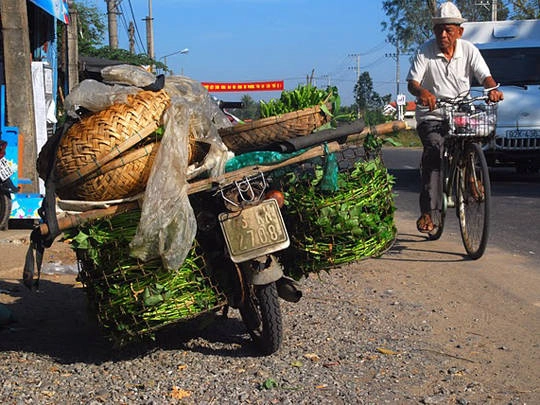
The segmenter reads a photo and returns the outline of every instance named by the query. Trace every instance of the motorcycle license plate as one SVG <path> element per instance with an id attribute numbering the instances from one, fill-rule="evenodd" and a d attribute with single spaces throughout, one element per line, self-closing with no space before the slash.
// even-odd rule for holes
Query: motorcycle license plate
<path id="1" fill-rule="evenodd" d="M 262 255 L 269 254 L 287 248 L 290 243 L 289 237 L 278 205 L 276 200 L 272 199 L 268 199 L 258 205 L 246 208 L 238 212 L 224 213 L 219 215 L 220 224 L 226 241 L 230 256 L 233 262 L 238 263 L 246 261 Z"/>
<path id="2" fill-rule="evenodd" d="M 5 157 L 0 158 L 0 180 L 3 181 L 7 180 L 14 172 L 13 168 L 11 166 Z"/>

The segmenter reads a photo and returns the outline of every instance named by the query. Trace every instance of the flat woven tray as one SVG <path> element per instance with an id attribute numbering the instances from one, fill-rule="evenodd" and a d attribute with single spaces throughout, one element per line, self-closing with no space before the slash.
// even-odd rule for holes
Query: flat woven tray
<path id="1" fill-rule="evenodd" d="M 268 146 L 275 143 L 293 138 L 310 134 L 317 128 L 329 121 L 331 117 L 324 113 L 320 106 L 315 106 L 309 108 L 280 115 L 261 119 L 243 124 L 239 124 L 234 126 L 220 129 L 219 133 L 226 146 L 232 151 L 236 153 L 241 153 L 263 149 Z M 332 105 L 327 105 L 329 109 Z"/>
<path id="2" fill-rule="evenodd" d="M 159 144 L 158 139 L 151 134 L 161 125 L 162 116 L 171 99 L 164 90 L 158 92 L 142 91 L 133 96 L 128 96 L 127 104 L 115 104 L 109 108 L 98 112 L 81 120 L 70 128 L 60 142 L 57 154 L 56 174 L 57 180 L 57 195 L 63 199 L 90 200 L 99 201 L 123 198 L 136 194 L 144 190 Z"/>

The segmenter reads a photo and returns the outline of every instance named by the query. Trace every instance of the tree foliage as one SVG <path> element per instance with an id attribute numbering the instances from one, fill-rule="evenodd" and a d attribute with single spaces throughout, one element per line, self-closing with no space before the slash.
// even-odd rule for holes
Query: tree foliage
<path id="1" fill-rule="evenodd" d="M 389 102 L 391 98 L 391 94 L 380 96 L 373 88 L 373 82 L 369 73 L 366 71 L 361 74 L 354 88 L 355 100 L 359 110 L 364 117 L 368 111 L 372 111 L 381 110 L 383 106 Z"/>
<path id="2" fill-rule="evenodd" d="M 89 5 L 85 2 L 75 1 L 72 7 L 77 11 L 78 43 L 79 52 L 85 56 L 89 50 L 101 46 L 104 40 L 107 27 L 104 18 L 104 14 L 99 11 L 95 5 Z"/>
<path id="3" fill-rule="evenodd" d="M 405 52 L 409 52 L 416 48 L 418 44 L 422 43 L 431 36 L 431 22 L 430 20 L 432 13 L 429 2 L 425 0 L 383 0 L 382 6 L 389 21 L 382 21 L 382 27 L 387 33 L 387 38 L 389 42 Z"/>
<path id="4" fill-rule="evenodd" d="M 74 1 L 72 6 L 76 9 L 78 17 L 78 46 L 80 55 L 90 56 L 119 61 L 135 65 L 153 65 L 158 69 L 169 71 L 168 67 L 164 64 L 151 58 L 146 54 L 133 54 L 127 50 L 123 49 L 117 49 L 106 46 L 102 46 L 107 28 L 105 21 L 105 14 L 100 12 L 96 5 L 89 5 L 84 1 Z"/>
<path id="5" fill-rule="evenodd" d="M 540 1 L 536 0 L 514 0 L 510 2 L 512 3 L 513 12 L 512 19 L 540 19 Z"/>
<path id="6" fill-rule="evenodd" d="M 388 20 L 382 22 L 382 27 L 387 33 L 388 41 L 399 48 L 405 53 L 410 53 L 432 36 L 431 16 L 435 13 L 437 6 L 443 1 L 431 0 L 383 0 L 382 5 Z M 540 17 L 540 5 L 538 0 L 497 0 L 497 20 L 536 18 Z M 478 0 L 456 0 L 455 3 L 461 11 L 464 18 L 470 21 L 491 21 L 491 5 L 480 5 Z"/>
<path id="7" fill-rule="evenodd" d="M 259 103 L 254 100 L 249 94 L 244 94 L 241 99 L 243 103 L 243 108 L 237 109 L 229 109 L 227 110 L 237 117 L 243 120 L 255 120 L 260 118 Z"/>

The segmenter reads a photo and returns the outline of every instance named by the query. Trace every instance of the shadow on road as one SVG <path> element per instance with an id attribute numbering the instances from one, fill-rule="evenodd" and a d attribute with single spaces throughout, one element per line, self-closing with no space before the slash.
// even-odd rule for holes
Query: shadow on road
<path id="1" fill-rule="evenodd" d="M 428 238 L 421 235 L 403 234 L 400 233 L 394 244 L 387 254 L 378 259 L 379 260 L 410 262 L 422 262 L 447 263 L 467 261 L 472 260 L 465 254 L 439 250 L 435 250 L 431 248 L 435 242 L 428 241 Z M 420 255 L 415 255 L 411 257 L 410 252 L 425 253 L 429 259 L 422 259 Z M 419 243 L 427 243 L 431 245 L 426 245 L 426 249 L 421 249 Z M 399 257 L 405 251 L 407 251 L 409 257 Z M 415 244 L 415 246 L 411 248 L 411 244 Z"/>
<path id="2" fill-rule="evenodd" d="M 0 327 L 0 352 L 12 351 L 50 356 L 62 364 L 84 363 L 89 364 L 99 364 L 109 361 L 128 360 L 148 354 L 158 348 L 168 350 L 187 350 L 215 355 L 235 357 L 254 357 L 258 355 L 241 320 L 233 317 L 225 318 L 210 313 L 206 322 L 202 323 L 200 319 L 174 324 L 157 332 L 155 341 L 148 340 L 134 343 L 118 348 L 107 338 L 88 309 L 85 291 L 75 285 L 41 279 L 39 291 L 30 291 L 17 282 L 0 280 L 0 291 L 10 296 L 9 303 L 3 304 L 14 316 L 16 321 Z"/>
<path id="3" fill-rule="evenodd" d="M 418 193 L 420 192 L 420 174 L 418 169 L 389 169 L 388 171 L 395 179 L 394 190 L 398 191 L 408 191 Z"/>

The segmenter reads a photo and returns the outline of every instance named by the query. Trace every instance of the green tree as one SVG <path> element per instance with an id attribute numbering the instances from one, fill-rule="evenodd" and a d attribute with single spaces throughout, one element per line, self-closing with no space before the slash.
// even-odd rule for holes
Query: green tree
<path id="1" fill-rule="evenodd" d="M 241 100 L 243 103 L 244 107 L 240 109 L 228 109 L 232 114 L 243 120 L 255 120 L 260 118 L 260 114 L 259 105 L 248 93 L 242 96 Z"/>
<path id="2" fill-rule="evenodd" d="M 431 18 L 432 12 L 429 0 L 383 0 L 382 6 L 389 21 L 382 21 L 382 27 L 387 33 L 387 38 L 390 43 L 400 48 L 403 52 L 410 52 L 417 48 L 418 44 L 422 43 L 432 35 Z"/>
<path id="3" fill-rule="evenodd" d="M 381 23 L 384 30 L 387 31 L 387 40 L 394 45 L 399 45 L 399 48 L 405 53 L 413 52 L 421 44 L 432 36 L 432 29 L 431 18 L 434 14 L 437 6 L 440 1 L 432 0 L 383 0 L 382 5 L 388 20 Z M 455 2 L 462 12 L 463 17 L 470 21 L 486 21 L 491 19 L 491 8 L 483 6 L 477 5 L 478 0 L 456 0 Z M 518 0 L 508 1 L 498 0 L 497 15 L 497 20 L 504 20 L 508 18 L 509 14 L 509 5 L 513 5 L 515 13 L 517 3 L 533 3 L 539 0 Z M 519 9 L 523 11 L 523 15 L 527 12 L 531 12 L 531 7 L 523 7 Z"/>
<path id="4" fill-rule="evenodd" d="M 540 1 L 536 0 L 513 0 L 511 2 L 513 9 L 513 19 L 540 19 Z"/>
<path id="5" fill-rule="evenodd" d="M 492 13 L 490 5 L 478 5 L 478 0 L 456 0 L 455 2 L 458 7 L 462 12 L 463 17 L 470 21 L 490 21 Z M 506 20 L 509 15 L 508 1 L 497 0 L 497 20 Z"/>
<path id="6" fill-rule="evenodd" d="M 73 3 L 73 5 L 77 12 L 78 18 L 77 22 L 78 32 L 78 44 L 79 52 L 84 55 L 88 54 L 89 50 L 95 49 L 103 44 L 106 31 L 105 15 L 98 10 L 97 6 L 93 5 L 89 5 L 85 2 L 77 1 Z"/>
<path id="7" fill-rule="evenodd" d="M 382 97 L 373 89 L 373 82 L 369 73 L 366 71 L 361 74 L 354 88 L 355 101 L 360 110 L 361 111 L 370 110 L 380 108 L 387 102 L 390 100 L 391 96 L 390 94 Z"/>
<path id="8" fill-rule="evenodd" d="M 78 20 L 78 46 L 80 55 L 97 57 L 107 59 L 121 61 L 129 64 L 138 65 L 153 65 L 158 69 L 169 71 L 168 67 L 161 62 L 154 60 L 145 54 L 134 54 L 124 49 L 115 49 L 108 46 L 103 46 L 103 43 L 106 31 L 105 14 L 100 12 L 96 5 L 89 5 L 84 1 L 73 1 L 73 7 L 77 10 Z"/>

